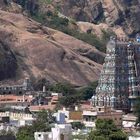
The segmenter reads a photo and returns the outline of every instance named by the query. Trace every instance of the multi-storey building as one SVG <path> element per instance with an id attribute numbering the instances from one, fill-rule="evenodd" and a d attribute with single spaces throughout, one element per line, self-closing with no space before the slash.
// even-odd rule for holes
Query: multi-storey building
<path id="1" fill-rule="evenodd" d="M 103 66 L 98 83 L 98 85 L 96 89 L 96 93 L 97 94 L 92 97 L 92 102 L 93 106 L 111 106 L 112 108 L 121 109 L 127 111 L 128 111 L 133 108 L 133 107 L 135 100 L 139 94 L 140 74 L 140 37 L 138 36 L 137 35 L 136 41 L 131 42 L 127 40 L 127 41 L 118 40 L 115 38 L 111 38 L 107 46 L 106 55 Z"/>

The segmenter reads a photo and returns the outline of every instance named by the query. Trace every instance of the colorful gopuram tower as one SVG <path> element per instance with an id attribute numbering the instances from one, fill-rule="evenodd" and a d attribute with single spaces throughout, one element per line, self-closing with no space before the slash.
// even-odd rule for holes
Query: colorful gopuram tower
<path id="1" fill-rule="evenodd" d="M 136 99 L 139 95 L 140 73 L 140 36 L 137 36 L 136 40 L 132 42 L 127 41 L 123 41 L 117 40 L 118 39 L 112 37 L 107 45 L 106 55 L 103 66 L 98 83 L 98 85 L 96 89 L 96 95 L 93 95 L 92 99 L 91 99 L 93 106 L 109 106 L 116 109 L 120 109 L 125 111 L 129 111 L 132 110 Z"/>

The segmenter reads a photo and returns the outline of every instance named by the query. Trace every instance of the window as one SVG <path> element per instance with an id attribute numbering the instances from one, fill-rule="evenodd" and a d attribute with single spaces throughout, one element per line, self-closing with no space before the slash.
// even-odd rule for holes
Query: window
<path id="1" fill-rule="evenodd" d="M 22 95 L 22 91 L 19 91 L 19 95 Z"/>

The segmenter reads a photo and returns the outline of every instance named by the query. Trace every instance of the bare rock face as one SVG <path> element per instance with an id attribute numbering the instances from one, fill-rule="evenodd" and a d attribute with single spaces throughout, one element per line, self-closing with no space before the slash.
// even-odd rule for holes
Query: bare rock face
<path id="1" fill-rule="evenodd" d="M 14 2 L 12 1 L 14 0 L 0 0 L 0 9 L 3 10 L 16 13 L 21 13 L 22 11 L 22 10 L 21 6 L 17 4 Z"/>
<path id="2" fill-rule="evenodd" d="M 129 3 L 126 5 L 125 6 L 123 13 L 125 21 L 124 23 L 124 27 L 123 25 L 125 32 L 126 30 L 127 34 L 132 35 L 137 34 L 135 33 L 140 32 L 140 23 L 139 25 L 140 21 L 140 1 L 138 0 L 129 0 Z M 120 0 L 121 5 L 124 1 Z"/>
<path id="3" fill-rule="evenodd" d="M 4 44 L 3 41 L 0 41 L 0 80 L 9 79 L 7 78 L 12 78 L 16 77 L 17 67 L 18 69 L 16 57 L 15 56 L 11 50 L 10 49 L 8 44 Z"/>
<path id="4" fill-rule="evenodd" d="M 0 7 L 4 7 L 9 4 L 11 3 L 11 1 L 5 0 L 1 0 L 0 3 Z"/>
<path id="5" fill-rule="evenodd" d="M 52 5 L 59 7 L 60 12 L 64 14 L 65 16 L 72 17 L 72 18 L 77 20 L 78 21 L 90 22 L 97 23 L 106 23 L 112 27 L 113 26 L 114 27 L 118 25 L 122 26 L 124 30 L 128 35 L 132 36 L 136 34 L 138 32 L 140 32 L 140 25 L 139 27 L 140 19 L 140 1 L 138 0 L 61 0 L 62 1 L 58 0 L 52 2 Z"/>
<path id="6" fill-rule="evenodd" d="M 103 10 L 101 2 L 98 0 L 70 0 L 64 1 L 66 0 L 62 0 L 56 3 L 58 4 L 60 8 L 60 12 L 61 12 L 65 15 L 69 17 L 73 17 L 72 18 L 77 20 L 78 21 L 83 21 L 96 22 L 101 19 L 99 19 L 103 14 Z"/>
<path id="7" fill-rule="evenodd" d="M 38 23 L 26 17 L 21 14 L 16 14 L 3 11 L 0 10 L 0 41 L 1 47 L 4 53 L 5 57 L 0 60 L 3 62 L 7 62 L 3 64 L 6 65 L 8 70 L 11 72 L 10 77 L 6 72 L 7 77 L 2 77 L 1 80 L 7 78 L 14 76 L 19 79 L 22 78 L 29 77 L 32 79 L 37 79 L 43 77 L 47 78 L 50 82 L 68 82 L 74 85 L 81 86 L 88 84 L 89 82 L 97 80 L 99 76 L 102 66 L 91 59 L 87 54 L 93 54 L 103 58 L 104 54 L 100 52 L 94 47 L 72 37 L 52 29 L 42 26 Z M 1 62 L 0 64 L 0 75 L 3 76 L 3 69 L 1 69 Z M 3 44 L 8 44 L 8 48 L 7 50 Z M 18 77 L 15 75 L 18 74 Z"/>
<path id="8" fill-rule="evenodd" d="M 99 24 L 97 23 L 105 23 L 112 27 L 118 26 L 118 25 L 123 27 L 124 31 L 126 32 L 128 36 L 133 36 L 137 33 L 140 32 L 140 25 L 139 27 L 140 19 L 140 1 L 138 0 L 54 0 L 49 2 L 40 0 L 12 0 L 22 5 L 27 5 L 23 7 L 30 11 L 31 14 L 38 12 L 36 11 L 45 12 L 50 8 L 51 10 L 58 11 L 64 15 L 68 17 L 70 17 L 76 20 L 77 21 L 82 21 L 87 22 Z M 9 0 L 5 0 L 3 1 L 7 1 Z"/>
<path id="9" fill-rule="evenodd" d="M 109 0 L 103 0 L 102 3 L 104 10 L 104 15 L 107 23 L 112 26 L 121 25 L 126 33 L 131 36 L 135 35 L 138 32 L 140 32 L 140 25 L 139 27 L 140 19 L 140 2 L 137 0 L 113 0 L 107 1 Z"/>

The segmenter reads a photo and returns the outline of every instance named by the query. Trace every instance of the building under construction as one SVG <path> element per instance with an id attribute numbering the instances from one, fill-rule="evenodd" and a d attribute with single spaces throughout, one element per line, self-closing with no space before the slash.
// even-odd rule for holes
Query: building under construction
<path id="1" fill-rule="evenodd" d="M 126 111 L 128 111 L 132 110 L 136 99 L 139 95 L 140 77 L 140 38 L 138 35 L 136 39 L 134 42 L 118 40 L 115 38 L 111 38 L 107 46 L 106 55 L 103 66 L 96 90 L 96 95 L 93 95 L 92 100 L 93 107 L 94 106 L 111 106 L 112 108 L 119 109 Z"/>

